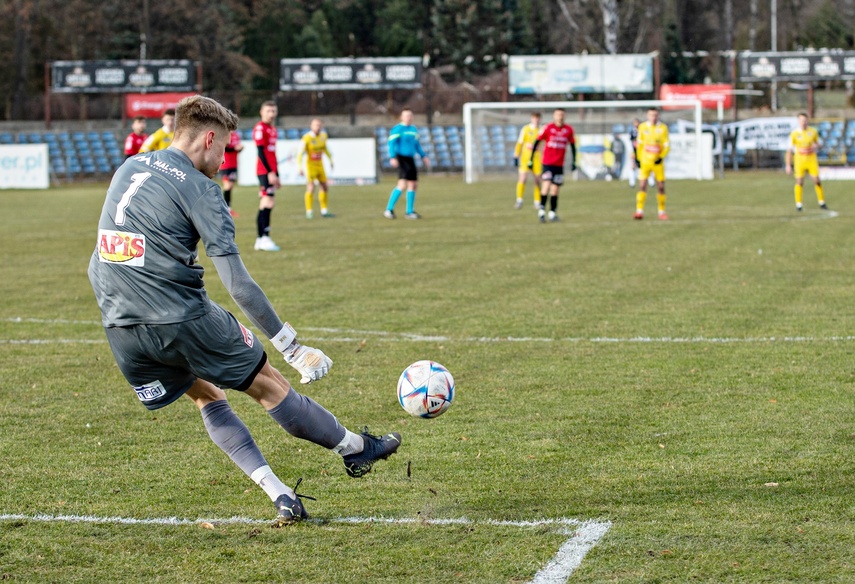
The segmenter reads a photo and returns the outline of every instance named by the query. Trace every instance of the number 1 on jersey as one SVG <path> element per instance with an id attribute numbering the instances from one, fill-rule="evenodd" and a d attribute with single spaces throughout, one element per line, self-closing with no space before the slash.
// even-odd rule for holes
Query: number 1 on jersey
<path id="1" fill-rule="evenodd" d="M 136 173 L 131 176 L 131 183 L 127 189 L 122 195 L 117 205 L 115 220 L 115 225 L 120 226 L 124 225 L 126 218 L 126 210 L 130 203 L 132 198 L 143 184 L 152 174 L 148 172 Z"/>

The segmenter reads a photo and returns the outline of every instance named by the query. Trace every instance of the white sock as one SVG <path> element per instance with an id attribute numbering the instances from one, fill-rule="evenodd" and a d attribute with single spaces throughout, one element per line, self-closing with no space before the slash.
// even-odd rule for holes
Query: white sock
<path id="1" fill-rule="evenodd" d="M 342 456 L 345 456 L 361 452 L 364 448 L 364 441 L 362 435 L 355 434 L 348 430 L 346 430 L 346 434 L 339 444 L 331 449 Z"/>
<path id="2" fill-rule="evenodd" d="M 274 503 L 278 497 L 283 494 L 287 495 L 292 498 L 296 497 L 294 491 L 279 480 L 268 465 L 266 465 L 254 470 L 250 477 L 253 481 L 261 487 Z"/>

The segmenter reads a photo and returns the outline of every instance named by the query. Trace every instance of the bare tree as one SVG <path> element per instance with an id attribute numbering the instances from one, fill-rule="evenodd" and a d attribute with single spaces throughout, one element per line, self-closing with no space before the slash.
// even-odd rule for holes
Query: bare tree
<path id="1" fill-rule="evenodd" d="M 733 47 L 733 31 L 734 27 L 733 8 L 733 0 L 724 0 L 723 13 L 723 26 L 722 26 L 724 50 L 731 50 Z"/>
<path id="2" fill-rule="evenodd" d="M 599 0 L 600 10 L 601 8 L 604 33 L 604 48 L 606 53 L 615 54 L 618 52 L 618 41 L 620 30 L 620 16 L 618 8 L 618 0 Z"/>
<path id="3" fill-rule="evenodd" d="M 758 0 L 750 0 L 749 4 L 750 8 L 749 29 L 749 51 L 755 51 L 756 49 L 758 16 Z"/>
<path id="4" fill-rule="evenodd" d="M 604 52 L 603 46 L 597 40 L 593 38 L 585 24 L 583 17 L 584 13 L 579 4 L 579 0 L 573 1 L 573 9 L 571 13 L 568 0 L 556 0 L 563 16 L 573 31 L 580 36 L 589 48 L 597 52 Z"/>
<path id="5" fill-rule="evenodd" d="M 29 77 L 30 34 L 32 26 L 32 19 L 36 7 L 34 2 L 22 0 L 15 0 L 14 4 L 15 12 L 15 29 L 13 62 L 15 63 L 11 114 L 13 118 L 23 118 L 27 96 L 27 88 Z"/>

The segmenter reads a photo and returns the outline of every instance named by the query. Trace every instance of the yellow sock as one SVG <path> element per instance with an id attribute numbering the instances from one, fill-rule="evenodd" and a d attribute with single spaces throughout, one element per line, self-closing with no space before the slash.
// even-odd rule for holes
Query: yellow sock
<path id="1" fill-rule="evenodd" d="M 522 200 L 524 194 L 525 184 L 521 182 L 517 182 L 516 187 L 516 197 L 518 200 Z"/>
<path id="2" fill-rule="evenodd" d="M 318 195 L 319 199 L 320 207 L 322 212 L 326 212 L 328 205 L 328 195 L 326 190 L 320 190 Z"/>
<path id="3" fill-rule="evenodd" d="M 817 184 L 816 186 L 815 184 L 815 190 L 817 198 L 819 204 L 823 204 L 824 202 L 824 197 L 823 188 L 821 185 Z"/>
<path id="4" fill-rule="evenodd" d="M 305 206 L 306 212 L 311 212 L 313 207 L 313 191 L 306 191 L 304 196 Z"/>
<path id="5" fill-rule="evenodd" d="M 534 202 L 539 204 L 540 203 L 541 195 L 541 191 L 539 186 L 535 183 L 534 189 L 533 194 L 534 192 Z"/>
<path id="6" fill-rule="evenodd" d="M 636 203 L 638 212 L 643 212 L 646 200 L 646 196 L 647 196 L 645 191 L 639 191 L 636 196 Z"/>
<path id="7" fill-rule="evenodd" d="M 796 184 L 794 188 L 795 201 L 797 205 L 801 206 L 803 198 L 803 185 Z"/>
<path id="8" fill-rule="evenodd" d="M 665 209 L 666 199 L 666 195 L 662 193 L 658 194 L 657 195 L 657 199 L 658 209 L 659 213 L 664 213 Z"/>

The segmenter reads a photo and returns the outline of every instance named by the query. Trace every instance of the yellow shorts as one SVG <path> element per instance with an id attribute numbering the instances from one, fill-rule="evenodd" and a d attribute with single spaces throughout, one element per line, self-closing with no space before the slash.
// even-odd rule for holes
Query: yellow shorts
<path id="1" fill-rule="evenodd" d="M 665 176 L 664 161 L 658 165 L 652 160 L 648 161 L 642 160 L 639 167 L 639 181 L 643 182 L 648 180 L 649 175 L 652 173 L 657 182 L 665 182 Z"/>
<path id="2" fill-rule="evenodd" d="M 531 171 L 538 178 L 542 173 L 542 157 L 539 151 L 534 157 L 534 161 L 531 169 L 528 168 L 528 164 L 530 160 L 530 156 L 525 153 L 520 157 L 519 166 L 520 171 Z"/>
<path id="3" fill-rule="evenodd" d="M 323 183 L 327 183 L 327 177 L 323 165 L 308 164 L 306 169 L 307 181 L 317 181 Z"/>
<path id="4" fill-rule="evenodd" d="M 795 179 L 803 178 L 806 173 L 815 178 L 819 176 L 819 165 L 816 155 L 803 156 L 795 155 L 793 171 Z"/>

